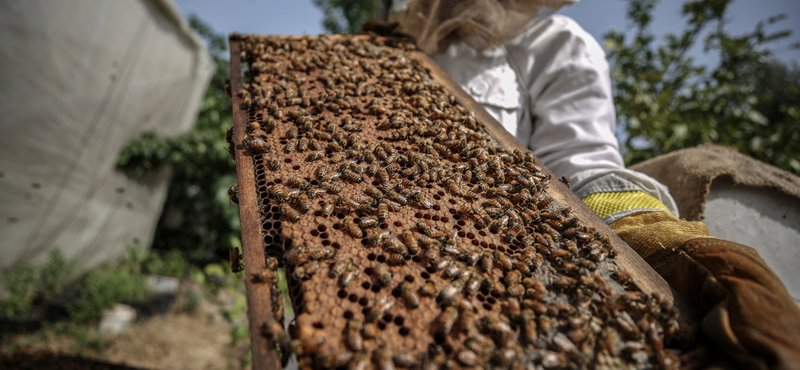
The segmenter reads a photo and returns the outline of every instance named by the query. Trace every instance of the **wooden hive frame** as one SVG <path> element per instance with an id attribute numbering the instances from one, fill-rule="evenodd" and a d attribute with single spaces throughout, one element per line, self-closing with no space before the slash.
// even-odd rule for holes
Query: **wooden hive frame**
<path id="1" fill-rule="evenodd" d="M 254 369 L 276 369 L 280 367 L 280 361 L 274 343 L 262 333 L 262 328 L 272 315 L 270 286 L 250 277 L 257 275 L 267 267 L 256 183 L 255 163 L 249 147 L 241 143 L 248 133 L 248 110 L 243 108 L 243 99 L 235 93 L 243 89 L 242 68 L 242 51 L 240 47 L 240 35 L 231 37 L 231 84 L 233 107 L 235 149 L 243 251 L 245 267 L 248 310 Z M 680 314 L 680 318 L 686 320 L 688 313 L 684 302 L 654 270 L 625 243 L 617 237 L 603 221 L 598 217 L 560 181 L 551 181 L 544 191 L 551 197 L 554 204 L 559 207 L 571 207 L 572 214 L 586 226 L 594 229 L 605 237 L 615 253 L 614 263 L 627 271 L 638 290 L 649 296 L 656 295 L 675 306 Z M 483 129 L 501 146 L 510 151 L 517 149 L 524 152 L 528 150 L 498 123 L 453 80 L 424 54 L 416 51 L 407 51 L 406 55 L 423 66 L 432 78 L 442 84 L 457 101 L 469 111 L 473 112 L 478 121 L 483 122 Z M 536 158 L 535 162 L 548 176 L 553 174 Z M 300 37 L 285 37 L 290 40 L 300 40 Z M 274 135 L 280 135 L 283 131 L 277 131 Z M 354 38 L 367 39 L 356 35 Z M 346 36 L 331 36 L 335 38 Z"/>

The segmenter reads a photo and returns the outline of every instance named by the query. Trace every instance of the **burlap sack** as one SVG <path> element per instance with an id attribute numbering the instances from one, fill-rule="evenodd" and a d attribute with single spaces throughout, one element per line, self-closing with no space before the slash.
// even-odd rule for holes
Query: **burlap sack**
<path id="1" fill-rule="evenodd" d="M 649 175 L 667 186 L 678 206 L 681 218 L 691 221 L 701 220 L 712 182 L 716 177 L 728 177 L 732 184 L 772 189 L 800 200 L 800 177 L 742 154 L 733 149 L 710 144 L 705 144 L 697 147 L 672 152 L 640 163 L 629 168 Z"/>

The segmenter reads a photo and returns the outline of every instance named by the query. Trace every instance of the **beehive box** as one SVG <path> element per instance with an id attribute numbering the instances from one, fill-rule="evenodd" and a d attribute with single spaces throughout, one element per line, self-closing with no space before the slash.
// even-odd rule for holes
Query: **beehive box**
<path id="1" fill-rule="evenodd" d="M 255 368 L 277 366 L 275 344 L 286 354 L 295 352 L 301 369 L 347 368 L 678 368 L 680 352 L 672 347 L 674 335 L 682 329 L 670 289 L 552 174 L 425 56 L 395 39 L 360 36 L 278 37 L 233 35 L 231 39 L 235 127 L 230 138 L 237 165 L 250 322 Z M 282 299 L 275 286 L 277 266 L 284 267 L 297 320 L 285 331 L 283 327 Z M 240 62 L 248 64 L 242 80 Z"/>

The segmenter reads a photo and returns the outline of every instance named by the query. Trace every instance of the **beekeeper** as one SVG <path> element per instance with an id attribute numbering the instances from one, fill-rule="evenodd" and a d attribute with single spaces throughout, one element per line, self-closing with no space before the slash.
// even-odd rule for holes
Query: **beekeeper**
<path id="1" fill-rule="evenodd" d="M 646 175 L 625 168 L 615 135 L 615 114 L 608 63 L 603 50 L 596 41 L 572 19 L 552 13 L 563 6 L 573 5 L 577 0 L 382 0 L 384 18 L 394 31 L 411 36 L 419 49 L 426 53 L 512 134 L 527 147 L 558 177 L 567 176 L 575 193 L 699 311 L 701 328 L 730 358 L 749 368 L 788 368 L 800 365 L 800 312 L 781 282 L 753 249 L 742 245 L 709 236 L 705 224 L 680 220 L 677 207 L 666 186 Z"/>

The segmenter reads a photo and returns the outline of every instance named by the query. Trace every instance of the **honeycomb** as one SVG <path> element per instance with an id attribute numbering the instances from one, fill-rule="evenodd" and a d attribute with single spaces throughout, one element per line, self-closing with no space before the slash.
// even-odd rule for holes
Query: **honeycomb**
<path id="1" fill-rule="evenodd" d="M 552 180 L 530 152 L 504 149 L 442 83 L 431 78 L 426 62 L 414 56 L 413 46 L 391 38 L 356 36 L 282 37 L 233 35 L 246 65 L 244 89 L 232 92 L 248 113 L 247 136 L 230 140 L 252 155 L 267 269 L 251 278 L 257 281 L 276 285 L 278 267 L 285 269 L 296 320 L 284 331 L 282 299 L 278 293 L 273 300 L 273 314 L 263 326 L 263 333 L 286 354 L 295 353 L 301 370 L 346 367 L 356 369 L 427 368 L 679 368 L 679 350 L 674 348 L 677 311 L 663 298 L 643 294 L 615 262 L 615 252 L 608 238 L 577 220 L 570 208 L 557 205 L 546 191 Z"/>

